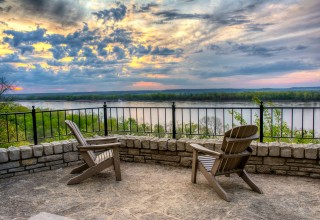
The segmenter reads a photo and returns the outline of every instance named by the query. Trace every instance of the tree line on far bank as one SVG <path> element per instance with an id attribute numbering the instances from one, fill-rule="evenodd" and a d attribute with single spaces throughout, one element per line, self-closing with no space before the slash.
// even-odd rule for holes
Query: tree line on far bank
<path id="1" fill-rule="evenodd" d="M 64 100 L 68 101 L 87 100 L 97 100 L 116 101 L 120 100 L 131 101 L 251 101 L 257 97 L 261 100 L 266 101 L 320 101 L 320 91 L 251 91 L 245 91 L 243 92 L 215 92 L 193 93 L 189 92 L 179 93 L 162 93 L 160 92 L 156 93 L 134 94 L 71 94 L 37 94 L 35 95 L 33 94 L 21 96 L 14 96 L 11 98 L 18 100 Z"/>

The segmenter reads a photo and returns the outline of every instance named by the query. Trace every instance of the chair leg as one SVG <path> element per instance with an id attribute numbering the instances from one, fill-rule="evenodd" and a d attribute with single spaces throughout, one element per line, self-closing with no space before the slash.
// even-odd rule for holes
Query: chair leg
<path id="1" fill-rule="evenodd" d="M 73 174 L 77 174 L 80 173 L 89 168 L 90 167 L 86 164 L 82 164 L 82 165 L 74 169 L 69 173 Z"/>
<path id="2" fill-rule="evenodd" d="M 119 147 L 118 149 L 117 147 L 113 149 L 113 161 L 115 173 L 116 179 L 116 181 L 121 181 L 121 175 L 120 164 L 120 160 Z"/>
<path id="3" fill-rule="evenodd" d="M 196 183 L 197 175 L 198 164 L 197 157 L 198 157 L 197 152 L 195 149 L 193 152 L 192 167 L 192 171 L 191 182 L 195 184 Z"/>
<path id="4" fill-rule="evenodd" d="M 221 186 L 212 174 L 208 172 L 207 171 L 203 166 L 204 165 L 200 164 L 199 167 L 200 170 L 203 174 L 209 183 L 214 189 L 219 196 L 226 201 L 230 202 L 230 198 L 229 196 Z"/>
<path id="5" fill-rule="evenodd" d="M 249 176 L 245 170 L 244 170 L 240 173 L 237 174 L 252 188 L 252 190 L 258 193 L 263 194 L 263 192 L 256 184 Z"/>
<path id="6" fill-rule="evenodd" d="M 70 179 L 67 184 L 68 185 L 78 184 L 79 183 L 88 178 L 89 178 L 94 175 L 100 172 L 113 164 L 113 160 L 110 159 L 102 162 L 101 163 L 89 168 L 79 175 L 75 177 Z"/>

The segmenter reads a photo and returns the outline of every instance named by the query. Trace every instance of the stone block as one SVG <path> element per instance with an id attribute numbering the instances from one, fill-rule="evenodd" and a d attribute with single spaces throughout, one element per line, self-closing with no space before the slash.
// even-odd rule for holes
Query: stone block
<path id="1" fill-rule="evenodd" d="M 134 162 L 145 163 L 145 158 L 142 156 L 134 156 Z"/>
<path id="2" fill-rule="evenodd" d="M 157 161 L 157 163 L 164 165 L 175 166 L 173 167 L 178 167 L 180 164 L 176 162 L 162 161 Z"/>
<path id="3" fill-rule="evenodd" d="M 275 171 L 276 170 L 290 170 L 290 167 L 289 166 L 285 166 L 281 165 L 279 166 L 271 166 L 271 170 Z"/>
<path id="4" fill-rule="evenodd" d="M 287 171 L 285 170 L 273 170 L 272 172 L 277 175 L 287 175 Z"/>
<path id="5" fill-rule="evenodd" d="M 0 175 L 7 174 L 9 172 L 6 170 L 0 170 Z"/>
<path id="6" fill-rule="evenodd" d="M 291 144 L 282 142 L 280 146 L 280 156 L 283 157 L 290 158 L 292 155 L 292 148 Z"/>
<path id="7" fill-rule="evenodd" d="M 15 162 L 11 162 L 0 164 L 0 170 L 2 170 L 14 168 L 19 167 L 20 165 L 19 161 L 13 161 Z"/>
<path id="8" fill-rule="evenodd" d="M 75 161 L 79 160 L 79 156 L 78 152 L 68 152 L 63 154 L 63 158 L 64 162 L 68 162 Z"/>
<path id="9" fill-rule="evenodd" d="M 52 142 L 54 153 L 54 154 L 58 154 L 63 153 L 63 146 L 61 142 Z"/>
<path id="10" fill-rule="evenodd" d="M 127 147 L 126 138 L 122 136 L 120 137 L 119 138 L 120 146 L 124 148 Z"/>
<path id="11" fill-rule="evenodd" d="M 192 158 L 190 157 L 181 157 L 181 159 L 180 164 L 185 167 L 191 167 L 192 165 Z"/>
<path id="12" fill-rule="evenodd" d="M 149 137 L 145 137 L 141 142 L 142 146 L 142 148 L 146 149 L 150 149 L 150 140 L 153 138 Z"/>
<path id="13" fill-rule="evenodd" d="M 270 174 L 271 172 L 271 166 L 267 165 L 256 165 L 256 169 L 257 173 Z"/>
<path id="14" fill-rule="evenodd" d="M 43 146 L 41 145 L 36 145 L 32 146 L 32 148 L 34 157 L 39 157 L 43 156 Z"/>
<path id="15" fill-rule="evenodd" d="M 320 174 L 320 165 L 319 168 L 314 168 L 300 167 L 299 170 L 300 171 L 313 173 L 317 173 Z"/>
<path id="16" fill-rule="evenodd" d="M 9 157 L 10 161 L 13 161 L 20 160 L 20 148 L 14 147 L 9 147 L 8 150 Z"/>
<path id="17" fill-rule="evenodd" d="M 192 157 L 193 155 L 193 153 L 187 152 L 178 152 L 178 156 L 187 157 Z"/>
<path id="18" fill-rule="evenodd" d="M 308 164 L 315 164 L 317 163 L 316 160 L 308 159 L 298 159 L 288 158 L 287 161 L 287 163 L 293 163 Z"/>
<path id="19" fill-rule="evenodd" d="M 45 155 L 52 155 L 53 153 L 53 145 L 50 143 L 43 143 L 42 146 L 43 144 L 44 154 Z"/>
<path id="20" fill-rule="evenodd" d="M 72 151 L 78 151 L 79 142 L 78 144 L 77 140 L 73 139 L 70 139 L 69 142 L 71 143 L 72 147 Z"/>
<path id="21" fill-rule="evenodd" d="M 159 151 L 158 154 L 163 155 L 177 155 L 177 152 L 167 151 Z"/>
<path id="22" fill-rule="evenodd" d="M 213 150 L 215 149 L 215 144 L 214 140 L 210 139 L 209 140 L 205 140 L 203 143 L 203 146 L 208 149 Z"/>
<path id="23" fill-rule="evenodd" d="M 137 148 L 142 148 L 142 146 L 141 139 L 142 141 L 143 137 L 136 137 L 136 139 L 134 139 L 134 147 Z"/>
<path id="24" fill-rule="evenodd" d="M 32 156 L 32 148 L 29 146 L 22 146 L 21 148 L 20 146 L 21 158 L 24 159 L 31 158 Z"/>
<path id="25" fill-rule="evenodd" d="M 128 148 L 133 148 L 134 146 L 134 140 L 136 140 L 132 137 L 127 137 L 127 139 L 126 143 Z"/>
<path id="26" fill-rule="evenodd" d="M 140 152 L 142 154 L 146 154 L 144 155 L 151 154 L 153 152 L 158 152 L 155 150 L 145 149 L 141 149 Z"/>
<path id="27" fill-rule="evenodd" d="M 40 157 L 38 158 L 38 162 L 40 163 L 44 162 L 48 162 L 57 160 L 61 160 L 63 157 L 63 155 L 61 154 L 57 155 L 52 155 Z"/>
<path id="28" fill-rule="evenodd" d="M 27 166 L 36 164 L 37 163 L 37 159 L 36 158 L 32 158 L 30 159 L 26 159 L 21 161 L 21 165 L 23 166 Z"/>
<path id="29" fill-rule="evenodd" d="M 251 147 L 253 151 L 252 154 L 253 156 L 257 155 L 258 142 L 254 141 L 252 141 L 250 145 L 250 147 Z"/>
<path id="30" fill-rule="evenodd" d="M 176 151 L 177 149 L 177 145 L 176 147 L 177 143 L 177 140 L 173 139 L 169 139 L 171 140 L 168 140 L 168 150 L 171 151 Z"/>
<path id="31" fill-rule="evenodd" d="M 2 179 L 12 177 L 14 176 L 14 173 L 8 173 L 10 174 L 6 174 L 0 175 L 0 179 Z"/>
<path id="32" fill-rule="evenodd" d="M 128 154 L 133 155 L 140 155 L 140 150 L 138 149 L 128 149 Z"/>
<path id="33" fill-rule="evenodd" d="M 293 144 L 292 147 L 292 156 L 295 158 L 304 158 L 304 146 L 301 144 Z"/>
<path id="34" fill-rule="evenodd" d="M 38 172 L 50 170 L 50 168 L 48 167 L 40 167 L 42 168 L 37 168 L 32 171 L 35 173 L 37 173 Z"/>
<path id="35" fill-rule="evenodd" d="M 260 156 L 268 156 L 269 152 L 268 143 L 258 143 L 257 155 Z"/>
<path id="36" fill-rule="evenodd" d="M 178 162 L 180 161 L 180 156 L 172 156 L 166 155 L 152 154 L 152 159 L 154 160 L 163 161 Z"/>
<path id="37" fill-rule="evenodd" d="M 320 179 L 320 174 L 310 174 L 310 177 Z"/>
<path id="38" fill-rule="evenodd" d="M 146 163 L 149 164 L 157 164 L 158 162 L 154 160 L 150 159 L 147 160 L 146 158 Z M 1 175 L 0 177 L 1 179 Z"/>
<path id="39" fill-rule="evenodd" d="M 128 148 L 123 148 L 121 146 L 119 150 L 120 154 L 126 154 L 128 152 Z"/>
<path id="40" fill-rule="evenodd" d="M 262 165 L 263 163 L 263 158 L 262 157 L 252 156 L 248 159 L 250 160 L 246 163 L 252 165 L 258 165 L 256 164 Z"/>
<path id="41" fill-rule="evenodd" d="M 159 150 L 167 150 L 168 148 L 168 138 L 160 138 L 158 144 Z"/>
<path id="42" fill-rule="evenodd" d="M 310 146 L 306 146 L 305 151 L 305 158 L 308 159 L 317 159 L 318 157 L 318 151 L 320 147 L 320 144 L 318 148 L 317 145 L 308 145 Z"/>
<path id="43" fill-rule="evenodd" d="M 72 142 L 65 140 L 59 142 L 62 144 L 63 150 L 64 152 L 68 152 L 73 151 L 73 146 Z"/>
<path id="44" fill-rule="evenodd" d="M 123 156 L 120 158 L 122 161 L 130 162 L 134 162 L 134 158 L 133 157 Z"/>
<path id="45" fill-rule="evenodd" d="M 179 138 L 181 139 L 177 140 L 177 151 L 185 151 L 186 149 L 186 141 L 190 139 L 183 138 Z"/>
<path id="46" fill-rule="evenodd" d="M 283 158 L 279 158 L 271 157 L 266 157 L 264 158 L 263 159 L 263 164 L 268 165 L 283 165 L 285 164 L 285 160 L 287 159 Z"/>
<path id="47" fill-rule="evenodd" d="M 54 161 L 45 163 L 45 166 L 51 166 L 59 164 L 63 164 L 65 162 L 62 160 L 56 160 L 58 161 Z"/>
<path id="48" fill-rule="evenodd" d="M 246 165 L 245 168 L 246 171 L 250 173 L 256 173 L 256 166 L 254 165 Z"/>
<path id="49" fill-rule="evenodd" d="M 50 169 L 53 170 L 59 169 L 67 166 L 67 164 L 56 164 L 58 165 L 54 165 L 50 166 Z"/>
<path id="50" fill-rule="evenodd" d="M 13 175 L 17 176 L 30 174 L 29 173 L 29 171 L 22 171 L 21 172 L 17 172 Z"/>
<path id="51" fill-rule="evenodd" d="M 34 165 L 24 167 L 28 170 L 35 169 L 36 168 L 43 167 L 46 165 L 43 163 L 39 163 Z"/>
<path id="52" fill-rule="evenodd" d="M 13 173 L 23 171 L 25 170 L 25 167 L 20 167 L 16 168 L 13 168 L 8 170 L 9 173 Z"/>
<path id="53" fill-rule="evenodd" d="M 6 148 L 0 148 L 0 163 L 8 162 L 9 161 L 9 157 L 8 152 Z"/>
<path id="54" fill-rule="evenodd" d="M 280 143 L 276 142 L 271 142 L 273 143 L 269 143 L 269 156 L 275 157 L 279 157 L 280 155 Z"/>
<path id="55" fill-rule="evenodd" d="M 150 141 L 150 149 L 154 149 L 152 150 L 158 149 L 158 146 L 159 138 L 152 138 Z"/>
<path id="56" fill-rule="evenodd" d="M 298 176 L 309 176 L 309 173 L 305 172 L 297 171 L 287 171 L 287 175 Z"/>

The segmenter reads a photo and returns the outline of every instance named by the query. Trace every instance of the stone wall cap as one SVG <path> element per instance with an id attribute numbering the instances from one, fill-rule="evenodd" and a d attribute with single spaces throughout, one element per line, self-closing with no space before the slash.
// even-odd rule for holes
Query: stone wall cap
<path id="1" fill-rule="evenodd" d="M 280 147 L 292 147 L 292 144 L 290 143 L 284 142 L 280 142 Z"/>

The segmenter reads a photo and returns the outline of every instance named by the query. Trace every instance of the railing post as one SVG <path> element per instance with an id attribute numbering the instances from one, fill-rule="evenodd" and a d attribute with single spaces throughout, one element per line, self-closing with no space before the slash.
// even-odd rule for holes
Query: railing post
<path id="1" fill-rule="evenodd" d="M 35 106 L 32 106 L 32 115 L 33 129 L 33 133 L 34 145 L 37 145 L 38 143 L 37 132 L 36 119 L 36 115 Z"/>
<path id="2" fill-rule="evenodd" d="M 107 136 L 108 136 L 108 124 L 107 119 L 108 121 L 107 114 L 107 106 L 105 101 L 103 106 L 104 118 L 104 135 Z"/>
<path id="3" fill-rule="evenodd" d="M 264 122 L 263 117 L 264 110 L 263 101 L 261 101 L 260 104 L 260 142 L 263 142 L 263 134 L 264 136 L 263 129 L 263 120 Z"/>
<path id="4" fill-rule="evenodd" d="M 176 137 L 176 126 L 175 111 L 175 102 L 173 102 L 172 105 L 172 136 L 174 140 Z"/>

